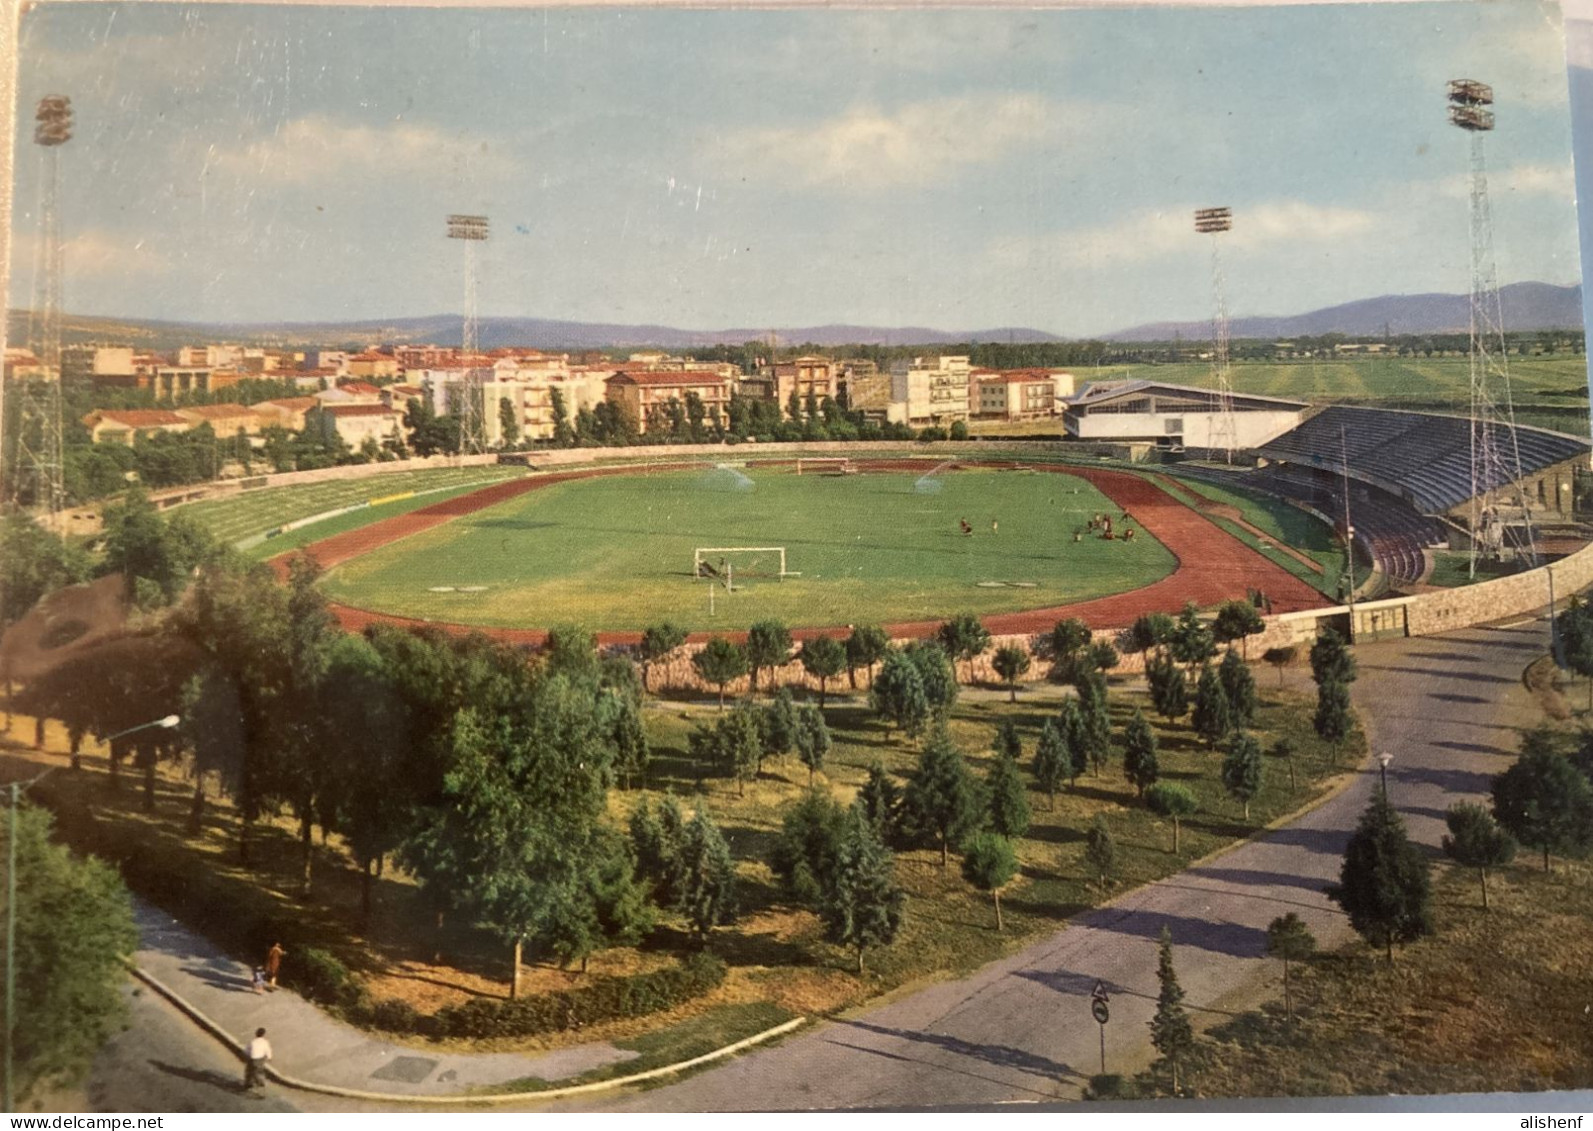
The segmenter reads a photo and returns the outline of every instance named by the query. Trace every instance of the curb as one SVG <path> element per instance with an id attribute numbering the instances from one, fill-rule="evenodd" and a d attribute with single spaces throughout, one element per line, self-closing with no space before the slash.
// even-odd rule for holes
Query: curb
<path id="1" fill-rule="evenodd" d="M 285 1074 L 266 1064 L 265 1073 L 271 1081 L 293 1089 L 348 1098 L 388 1103 L 427 1105 L 494 1104 L 541 1101 L 591 1093 L 654 1079 L 718 1060 L 795 1030 L 808 1022 L 807 1017 L 798 1017 L 760 1033 L 694 1058 L 627 1076 L 545 1090 L 489 1094 L 411 1095 L 368 1091 L 303 1080 Z M 246 1057 L 245 1048 L 219 1024 L 175 991 L 128 959 L 124 963 L 132 975 L 150 987 L 224 1045 L 241 1061 Z"/>

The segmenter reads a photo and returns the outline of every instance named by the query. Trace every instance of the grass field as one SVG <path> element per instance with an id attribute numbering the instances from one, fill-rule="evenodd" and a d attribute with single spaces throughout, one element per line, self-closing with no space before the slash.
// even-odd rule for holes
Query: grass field
<path id="1" fill-rule="evenodd" d="M 360 608 L 466 623 L 521 627 L 577 622 L 594 631 L 636 629 L 666 617 L 693 630 L 740 629 L 762 618 L 777 618 L 798 626 L 935 619 L 963 611 L 985 614 L 1041 607 L 1138 588 L 1168 574 L 1176 564 L 1172 554 L 1142 532 L 1133 543 L 1072 538 L 1092 513 L 1118 510 L 1083 479 L 1049 474 L 988 471 L 947 472 L 920 486 L 912 473 L 822 477 L 753 470 L 750 479 L 724 469 L 582 480 L 549 487 L 374 551 L 330 571 L 325 583 L 329 596 Z M 802 575 L 781 580 L 752 572 L 778 568 L 774 555 L 742 560 L 735 593 L 716 588 L 714 616 L 709 616 L 710 583 L 690 578 L 695 547 L 785 546 L 788 569 Z M 958 533 L 963 516 L 975 529 L 970 537 Z"/>
<path id="2" fill-rule="evenodd" d="M 478 487 L 523 473 L 519 468 L 487 466 L 483 467 L 399 472 L 299 486 L 268 488 L 220 499 L 189 504 L 183 511 L 202 522 L 220 541 L 235 542 L 296 520 L 368 500 L 409 492 L 431 491 L 449 487 Z M 273 540 L 267 548 L 272 554 L 292 546 L 288 541 Z M 390 505 L 372 512 L 372 517 L 383 517 L 400 512 Z M 442 494 L 427 496 L 415 506 L 438 501 Z M 312 534 L 318 538 L 330 530 L 317 525 Z"/>

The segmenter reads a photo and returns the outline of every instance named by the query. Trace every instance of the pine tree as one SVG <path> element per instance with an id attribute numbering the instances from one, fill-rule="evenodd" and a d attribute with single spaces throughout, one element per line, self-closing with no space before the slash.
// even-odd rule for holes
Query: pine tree
<path id="1" fill-rule="evenodd" d="M 1484 911 L 1488 910 L 1487 870 L 1491 867 L 1502 867 L 1515 857 L 1516 842 L 1483 806 L 1462 802 L 1450 807 L 1446 814 L 1446 823 L 1450 833 L 1442 838 L 1443 851 L 1460 865 L 1478 868 Z"/>
<path id="2" fill-rule="evenodd" d="M 1550 853 L 1581 857 L 1593 844 L 1593 785 L 1568 760 L 1535 734 L 1529 734 L 1523 742 L 1523 752 L 1517 762 L 1495 778 L 1492 785 L 1493 809 L 1496 819 L 1524 846 L 1541 851 L 1545 872 L 1550 871 Z"/>
<path id="3" fill-rule="evenodd" d="M 1273 757 L 1283 760 L 1288 768 L 1291 794 L 1296 790 L 1295 760 L 1296 748 L 1294 743 L 1286 738 L 1280 738 L 1273 746 L 1269 753 Z"/>
<path id="4" fill-rule="evenodd" d="M 1124 770 L 1126 778 L 1136 789 L 1138 796 L 1144 797 L 1146 788 L 1156 781 L 1159 773 L 1157 759 L 1158 752 L 1155 734 L 1141 711 L 1136 707 L 1124 730 Z"/>
<path id="5" fill-rule="evenodd" d="M 1159 937 L 1158 981 L 1159 991 L 1156 1010 L 1150 1025 L 1153 1046 L 1170 1067 L 1173 1094 L 1181 1092 L 1181 1069 L 1188 1064 L 1195 1049 L 1195 1034 L 1183 1003 L 1185 995 L 1179 984 L 1174 966 L 1171 931 L 1164 925 Z"/>
<path id="6" fill-rule="evenodd" d="M 1010 717 L 1002 719 L 997 728 L 993 749 L 998 755 L 1007 757 L 1019 762 L 1022 757 L 1022 744 L 1016 723 Z"/>
<path id="7" fill-rule="evenodd" d="M 1287 1021 L 1292 1022 L 1292 1002 L 1291 963 L 1307 961 L 1316 951 L 1316 940 L 1309 929 L 1296 913 L 1291 912 L 1273 920 L 1267 930 L 1266 950 L 1268 954 L 1283 961 L 1286 1014 Z"/>
<path id="8" fill-rule="evenodd" d="M 1097 672 L 1093 672 L 1078 684 L 1080 709 L 1084 724 L 1082 732 L 1089 758 L 1097 774 L 1103 770 L 1110 758 L 1112 733 L 1108 702 L 1107 685 L 1104 676 Z"/>
<path id="9" fill-rule="evenodd" d="M 790 687 L 781 687 L 761 713 L 760 720 L 762 753 L 764 757 L 783 757 L 791 751 L 796 735 L 797 712 Z M 760 758 L 758 771 L 762 771 L 762 759 Z"/>
<path id="10" fill-rule="evenodd" d="M 707 939 L 714 927 L 734 921 L 736 904 L 736 878 L 734 861 L 722 836 L 704 809 L 700 808 L 683 830 L 676 907 L 701 939 Z"/>
<path id="11" fill-rule="evenodd" d="M 995 651 L 992 661 L 993 670 L 1009 688 L 1009 702 L 1015 703 L 1018 683 L 1029 672 L 1032 662 L 1028 652 L 1024 648 L 1011 644 L 1002 646 Z"/>
<path id="12" fill-rule="evenodd" d="M 988 823 L 997 834 L 1010 839 L 1021 837 L 1028 829 L 1031 817 L 1024 787 L 1016 759 L 1005 751 L 1000 751 L 987 776 L 985 791 L 987 800 Z"/>
<path id="13" fill-rule="evenodd" d="M 716 636 L 712 638 L 697 652 L 692 656 L 692 665 L 700 678 L 717 687 L 719 707 L 723 711 L 726 686 L 748 673 L 748 662 L 745 650 L 725 638 Z"/>
<path id="14" fill-rule="evenodd" d="M 967 768 L 962 755 L 942 726 L 937 726 L 928 739 L 905 792 L 904 803 L 916 826 L 934 834 L 940 850 L 942 867 L 948 863 L 950 847 L 967 834 L 978 828 L 984 815 L 978 788 Z"/>
<path id="15" fill-rule="evenodd" d="M 1236 730 L 1231 737 L 1221 770 L 1223 784 L 1232 797 L 1241 802 L 1245 821 L 1249 821 L 1249 804 L 1260 789 L 1262 770 L 1262 753 L 1259 741 L 1242 730 Z"/>
<path id="16" fill-rule="evenodd" d="M 821 914 L 829 941 L 854 950 L 857 957 L 857 974 L 864 974 L 864 951 L 871 946 L 887 945 L 894 940 L 900 928 L 905 895 L 894 879 L 892 857 L 863 813 L 853 810 L 837 855 L 832 882 L 821 906 Z"/>
<path id="17" fill-rule="evenodd" d="M 1146 676 L 1153 704 L 1157 712 L 1169 721 L 1175 721 L 1187 713 L 1189 705 L 1186 677 L 1182 669 L 1166 656 L 1158 654 L 1150 659 L 1146 668 Z"/>
<path id="18" fill-rule="evenodd" d="M 771 686 L 776 670 L 790 661 L 792 642 L 789 630 L 781 621 L 765 620 L 752 624 L 749 628 L 745 650 L 751 669 L 751 692 L 756 695 L 759 672 L 764 669 L 769 669 Z"/>
<path id="19" fill-rule="evenodd" d="M 973 678 L 973 661 L 990 647 L 991 636 L 977 616 L 965 613 L 956 616 L 941 625 L 937 633 L 937 639 L 948 656 L 954 660 L 961 660 L 967 663 L 967 675 L 970 682 Z"/>
<path id="20" fill-rule="evenodd" d="M 1194 794 L 1180 784 L 1165 782 L 1157 782 L 1149 787 L 1145 794 L 1148 807 L 1157 814 L 1172 819 L 1174 826 L 1173 852 L 1176 856 L 1180 850 L 1181 820 L 1197 812 L 1198 804 Z"/>
<path id="21" fill-rule="evenodd" d="M 795 742 L 799 758 L 808 771 L 808 785 L 812 786 L 814 773 L 822 769 L 826 758 L 832 746 L 832 740 L 821 710 L 811 704 L 804 704 L 796 715 Z"/>
<path id="22" fill-rule="evenodd" d="M 1313 722 L 1316 734 L 1336 748 L 1348 737 L 1351 728 L 1350 699 L 1348 685 L 1335 679 L 1318 684 L 1318 703 Z"/>
<path id="23" fill-rule="evenodd" d="M 1097 814 L 1086 836 L 1084 861 L 1090 870 L 1097 878 L 1104 892 L 1108 886 L 1116 866 L 1115 842 L 1101 814 Z"/>
<path id="24" fill-rule="evenodd" d="M 798 657 L 808 675 L 820 680 L 820 710 L 825 706 L 828 680 L 838 675 L 846 668 L 847 660 L 846 649 L 841 642 L 831 637 L 822 635 L 807 640 L 803 645 Z"/>
<path id="25" fill-rule="evenodd" d="M 1330 628 L 1322 631 L 1310 647 L 1309 658 L 1314 680 L 1319 684 L 1334 682 L 1347 685 L 1356 679 L 1356 663 L 1343 637 Z"/>
<path id="26" fill-rule="evenodd" d="M 885 653 L 877 676 L 873 679 L 870 690 L 870 702 L 875 713 L 883 717 L 888 725 L 898 727 L 915 736 L 929 719 L 931 708 L 919 669 L 902 650 L 892 649 Z"/>
<path id="27" fill-rule="evenodd" d="M 1236 728 L 1248 727 L 1253 723 L 1257 704 L 1257 694 L 1255 680 L 1247 663 L 1230 648 L 1218 667 L 1218 675 L 1227 699 L 1231 723 Z"/>
<path id="28" fill-rule="evenodd" d="M 972 837 L 965 847 L 962 868 L 963 877 L 976 888 L 992 893 L 995 909 L 997 931 L 1003 931 L 1003 924 L 1000 903 L 1000 889 L 1011 881 L 1017 870 L 1017 862 L 1010 840 L 996 832 L 981 832 Z"/>
<path id="29" fill-rule="evenodd" d="M 1091 737 L 1089 728 L 1078 699 L 1067 698 L 1063 700 L 1058 715 L 1057 726 L 1067 757 L 1065 773 L 1071 785 L 1090 768 Z"/>
<path id="30" fill-rule="evenodd" d="M 1071 771 L 1071 758 L 1055 722 L 1047 719 L 1042 725 L 1032 769 L 1037 787 L 1048 795 L 1048 808 L 1054 811 L 1056 791 Z"/>
<path id="31" fill-rule="evenodd" d="M 1232 727 L 1228 701 L 1215 670 L 1209 664 L 1202 667 L 1198 681 L 1192 719 L 1193 728 L 1205 741 L 1209 749 L 1214 747 L 1226 737 Z"/>
<path id="32" fill-rule="evenodd" d="M 1198 610 L 1193 601 L 1185 604 L 1168 645 L 1173 659 L 1186 665 L 1204 664 L 1215 654 L 1215 640 L 1211 629 L 1199 616 Z"/>
<path id="33" fill-rule="evenodd" d="M 858 794 L 856 805 L 879 837 L 886 842 L 893 841 L 898 831 L 899 811 L 902 801 L 901 790 L 891 778 L 881 762 L 877 760 L 870 765 L 866 779 Z"/>
<path id="34" fill-rule="evenodd" d="M 1390 964 L 1393 960 L 1393 943 L 1408 943 L 1433 932 L 1428 858 L 1408 839 L 1403 822 L 1383 793 L 1379 791 L 1362 817 L 1346 851 L 1339 884 L 1328 889 L 1329 896 L 1345 910 L 1353 927 L 1372 945 L 1385 947 Z"/>

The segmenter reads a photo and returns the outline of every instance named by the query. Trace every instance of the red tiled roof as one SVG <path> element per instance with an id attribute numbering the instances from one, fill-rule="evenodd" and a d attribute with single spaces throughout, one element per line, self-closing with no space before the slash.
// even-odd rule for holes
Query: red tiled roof
<path id="1" fill-rule="evenodd" d="M 257 410 L 268 407 L 277 407 L 292 412 L 306 411 L 316 406 L 318 402 L 315 397 L 301 397 L 297 398 L 283 398 L 264 401 L 251 407 Z"/>
<path id="2" fill-rule="evenodd" d="M 223 419 L 252 414 L 252 410 L 238 404 L 223 404 L 217 405 L 185 407 L 180 413 L 198 416 L 202 418 L 217 419 Z"/>
<path id="3" fill-rule="evenodd" d="M 91 423 L 96 416 L 102 421 L 109 421 L 130 428 L 146 428 L 176 425 L 186 426 L 189 422 L 175 412 L 163 410 L 100 410 L 85 417 L 85 423 Z"/>
<path id="4" fill-rule="evenodd" d="M 997 383 L 1050 382 L 1056 377 L 1050 370 L 1042 369 L 1014 369 L 1016 370 L 996 371 L 989 370 L 975 371 L 971 374 L 978 377 L 982 383 Z"/>
<path id="5" fill-rule="evenodd" d="M 381 391 L 378 387 L 360 381 L 349 381 L 338 384 L 336 388 L 346 392 L 364 395 L 379 395 Z"/>
<path id="6" fill-rule="evenodd" d="M 334 417 L 370 415 L 385 415 L 402 416 L 399 412 L 384 405 L 327 405 L 322 407 L 322 411 Z"/>

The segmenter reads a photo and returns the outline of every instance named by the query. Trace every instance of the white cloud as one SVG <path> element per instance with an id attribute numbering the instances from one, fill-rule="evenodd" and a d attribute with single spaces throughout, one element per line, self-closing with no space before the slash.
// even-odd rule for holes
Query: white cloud
<path id="1" fill-rule="evenodd" d="M 111 280 L 135 284 L 138 280 L 167 275 L 173 268 L 173 262 L 136 235 L 100 229 L 90 229 L 73 235 L 65 241 L 62 249 L 65 284 L 69 290 L 73 282 Z M 11 249 L 12 277 L 14 282 L 29 283 L 38 247 L 38 238 L 33 232 L 15 232 Z M 24 302 L 27 298 L 19 291 L 17 297 Z"/>
<path id="2" fill-rule="evenodd" d="M 417 177 L 440 173 L 467 181 L 499 174 L 509 167 L 506 160 L 480 140 L 448 135 L 429 125 L 400 122 L 377 126 L 341 122 L 320 114 L 291 120 L 269 137 L 228 148 L 211 148 L 202 161 L 208 169 L 231 173 L 252 184 L 305 185 L 332 183 L 350 176 L 364 178 Z"/>
<path id="3" fill-rule="evenodd" d="M 1575 166 L 1568 161 L 1565 165 L 1528 165 L 1508 167 L 1489 171 L 1489 196 L 1547 197 L 1569 202 L 1575 199 Z M 1410 199 L 1433 193 L 1449 199 L 1460 200 L 1470 198 L 1470 175 L 1458 174 L 1435 182 L 1413 184 L 1401 192 Z"/>
<path id="4" fill-rule="evenodd" d="M 1055 138 L 1068 118 L 1063 108 L 1040 97 L 1026 95 L 974 96 L 915 102 L 890 111 L 861 106 L 811 125 L 752 129 L 736 132 L 713 144 L 712 158 L 738 169 L 757 169 L 770 178 L 790 180 L 807 187 L 833 185 L 857 188 L 885 188 L 913 183 L 930 184 L 938 176 L 967 166 L 995 161 L 1016 148 Z"/>

